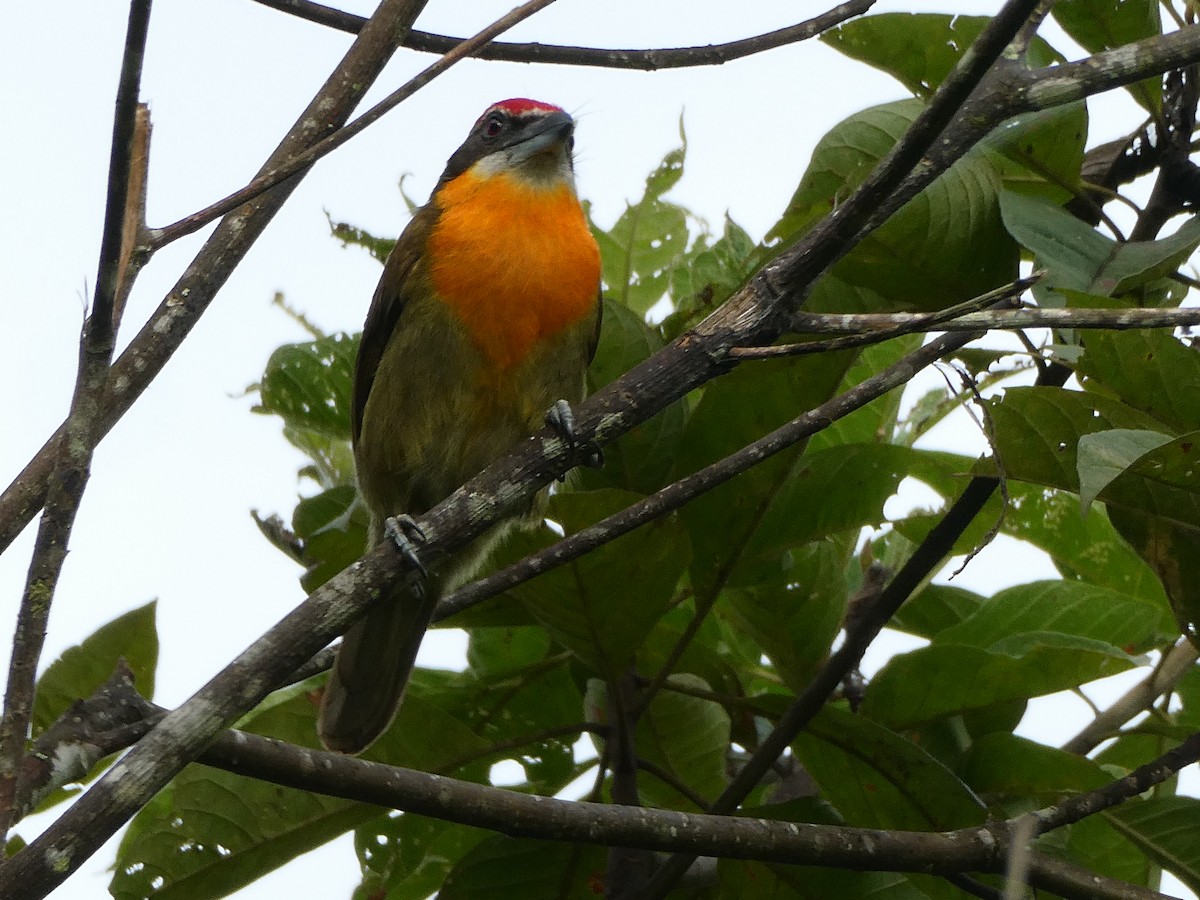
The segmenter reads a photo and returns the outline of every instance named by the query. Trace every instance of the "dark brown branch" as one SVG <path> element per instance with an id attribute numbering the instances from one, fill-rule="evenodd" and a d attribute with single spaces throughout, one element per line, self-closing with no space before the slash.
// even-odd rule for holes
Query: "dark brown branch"
<path id="1" fill-rule="evenodd" d="M 739 819 L 531 797 L 512 791 L 318 751 L 251 734 L 231 730 L 218 737 L 198 761 L 246 776 L 300 789 L 375 804 L 520 836 L 657 850 L 687 849 L 713 856 L 873 870 L 936 872 L 959 882 L 955 874 L 968 871 L 1003 872 L 1022 818 L 946 833 L 900 832 Z M 99 745 L 141 711 L 154 711 L 154 707 L 135 693 L 127 673 L 120 671 L 92 698 L 76 708 L 77 715 L 62 737 Z M 1158 893 L 1098 877 L 1072 864 L 1033 855 L 1030 882 L 1056 891 L 1067 890 L 1062 896 L 1141 900 L 1163 897 Z M 1174 757 L 1169 764 L 1143 767 L 1150 775 L 1120 789 L 1123 794 L 1153 786 L 1174 774 L 1186 755 Z M 38 742 L 43 757 L 63 757 L 51 743 Z M 1038 814 L 1047 823 L 1072 800 Z M 1113 787 L 1123 780 L 1091 792 L 1110 800 Z M 1091 794 L 1072 799 L 1086 803 Z M 1078 805 L 1060 824 L 1079 812 Z M 1093 893 L 1079 890 L 1086 883 Z"/>
<path id="2" fill-rule="evenodd" d="M 213 204 L 166 227 L 153 230 L 148 237 L 149 248 L 156 250 L 199 229 L 307 168 L 356 136 L 476 49 L 485 45 L 495 37 L 549 5 L 556 0 L 526 0 L 528 1 L 454 48 L 353 121 L 328 135 L 318 142 L 259 175 L 245 186 Z"/>
<path id="3" fill-rule="evenodd" d="M 129 169 L 130 141 L 136 108 L 136 76 L 131 91 L 128 64 L 122 71 L 108 207 L 94 309 L 88 323 L 75 398 L 67 423 L 51 441 L 55 453 L 67 453 L 62 477 L 46 478 L 41 487 L 49 490 L 34 563 L 45 571 L 31 569 L 27 592 L 29 612 L 18 620 L 0 752 L 0 825 L 7 827 L 14 808 L 16 771 L 28 728 L 33 678 L 53 589 L 52 575 L 61 565 L 73 512 L 65 517 L 58 509 L 59 498 L 75 507 L 92 448 L 165 363 L 229 273 L 294 187 L 295 181 L 246 206 L 223 222 L 155 316 L 116 365 L 110 367 L 113 334 L 112 317 Z M 343 119 L 386 62 L 397 35 L 412 22 L 424 4 L 419 0 L 385 0 L 342 64 L 267 164 L 270 169 L 305 145 L 333 122 Z M 93 792 L 96 806 L 104 807 L 106 815 L 78 822 L 50 856 L 15 855 L 0 866 L 0 881 L 15 878 L 25 896 L 44 896 L 95 851 L 150 795 L 123 806 L 116 785 L 108 784 Z M 150 2 L 138 1 L 131 8 L 129 45 L 143 46 Z M 23 525 L 4 511 L 4 524 L 14 535 Z M 28 502 L 30 485 L 24 473 L 18 480 Z M 70 818 L 70 810 L 48 832 Z M 149 759 L 145 767 L 152 771 L 157 765 Z M 0 895 L 17 896 L 16 891 L 0 891 Z M 167 756 L 157 764 L 173 765 Z M 122 177 L 116 178 L 119 157 Z"/>
<path id="4" fill-rule="evenodd" d="M 442 621 L 549 570 L 578 558 L 586 553 L 674 510 L 782 451 L 809 437 L 889 391 L 906 384 L 920 370 L 967 344 L 977 335 L 959 333 L 936 339 L 840 395 L 803 414 L 725 458 L 688 475 L 595 524 L 582 529 L 547 548 L 450 594 L 439 603 L 434 621 Z"/>
<path id="5" fill-rule="evenodd" d="M 876 0 L 850 0 L 810 20 L 752 37 L 715 45 L 680 48 L 646 49 L 608 49 L 523 43 L 495 43 L 469 53 L 474 58 L 499 61 L 555 64 L 654 71 L 660 69 L 718 65 L 809 39 L 853 17 L 864 14 Z M 306 0 L 255 0 L 264 5 L 309 21 L 349 33 L 356 33 L 365 20 L 359 16 Z M 459 45 L 463 39 L 413 30 L 403 41 L 404 48 L 443 55 Z"/>
<path id="6" fill-rule="evenodd" d="M 104 776 L 52 826 L 0 870 L 0 891 L 15 897 L 32 895 L 31 884 L 56 884 L 66 873 L 49 870 L 49 859 L 67 860 L 68 868 L 112 831 L 229 723 L 252 707 L 312 654 L 363 613 L 374 597 L 406 573 L 393 548 L 382 544 L 327 583 L 147 735 L 122 761 L 119 790 L 114 776 Z M 857 193 L 829 219 L 819 224 L 793 247 L 767 265 L 727 303 L 691 331 L 585 402 L 576 411 L 576 427 L 582 441 L 610 442 L 693 388 L 728 370 L 730 346 L 769 343 L 777 337 L 788 312 L 799 305 L 815 277 L 853 247 L 855 238 L 877 220 L 877 210 L 897 208 L 945 168 L 943 162 L 928 159 L 911 178 L 896 165 L 886 165 L 887 177 L 870 179 L 872 195 L 863 200 Z M 526 507 L 534 492 L 568 467 L 583 462 L 587 446 L 570 447 L 544 429 L 420 518 L 419 525 L 429 537 L 421 556 L 431 563 L 472 539 L 499 518 Z M 926 126 L 901 142 L 903 156 L 931 151 L 935 134 Z M 1033 5 L 1027 0 L 1022 8 L 1010 3 L 994 22 L 1006 22 L 1018 10 Z M 977 62 L 981 50 L 977 48 L 966 57 Z M 955 147 L 959 153 L 979 136 Z"/>
<path id="7" fill-rule="evenodd" d="M 220 223 L 193 261 L 112 368 L 97 425 L 100 437 L 107 433 L 154 379 L 195 325 L 221 287 L 304 176 L 300 174 L 237 209 Z M 365 30 L 262 167 L 262 172 L 271 171 L 345 122 L 388 60 L 402 29 L 393 23 L 404 20 L 387 17 Z M 65 433 L 65 425 L 58 428 L 0 497 L 0 553 L 21 532 L 45 501 L 56 453 Z M 427 0 L 390 0 L 415 16 Z M 136 252 L 132 265 L 140 265 Z"/>
<path id="8" fill-rule="evenodd" d="M 1136 43 L 1136 59 L 1119 48 L 1081 61 L 1015 77 L 1011 70 L 1005 78 L 998 78 L 958 119 L 958 125 L 931 149 L 916 175 L 906 179 L 879 210 L 881 215 L 890 214 L 946 168 L 951 161 L 1001 121 L 1019 113 L 1061 105 L 1200 60 L 1200 29 L 1191 28 Z M 61 436 L 61 429 L 50 438 L 0 498 L 0 551 L 7 547 L 43 504 L 53 451 Z M 150 323 L 172 334 L 177 326 L 190 329 L 199 308 L 204 306 L 260 231 L 257 215 L 244 220 L 255 225 L 254 233 L 235 244 L 236 252 L 219 256 L 217 278 L 192 278 L 178 286 Z M 148 344 L 136 344 L 116 364 L 113 382 L 119 386 L 106 406 L 106 431 L 126 411 L 173 350 L 174 343 L 162 349 L 152 340 L 155 332 L 142 329 Z M 758 288 L 738 296 L 709 330 L 739 319 L 751 320 L 763 300 L 775 300 L 788 282 L 777 263 L 766 266 L 768 277 L 757 279 Z M 841 231 L 850 230 L 842 220 L 835 240 L 830 240 L 829 223 L 815 229 L 787 256 L 798 262 L 814 244 L 833 244 L 844 249 L 834 252 L 837 259 L 856 243 Z M 795 281 L 806 285 L 829 264 L 824 251 L 796 273 Z M 880 192 L 871 190 L 872 203 L 886 200 Z M 1103 69 L 1114 64 L 1117 72 L 1110 77 Z M 853 213 L 859 221 L 865 221 L 860 208 Z M 203 271 L 198 259 L 190 271 Z M 778 331 L 763 323 L 766 334 Z M 346 83 L 357 88 L 361 83 L 352 79 Z"/>
<path id="9" fill-rule="evenodd" d="M 1032 886 L 1043 889 L 1064 900 L 1163 900 L 1178 900 L 1173 897 L 1145 887 L 1102 876 L 1083 867 L 1064 859 L 1050 857 L 1039 853 L 1032 853 L 1029 882 Z"/>
<path id="10" fill-rule="evenodd" d="M 128 251 L 122 246 L 130 197 L 139 88 L 152 0 L 136 0 L 131 4 L 116 96 L 106 204 L 93 306 L 82 333 L 76 383 L 65 428 L 66 438 L 59 447 L 17 617 L 0 730 L 0 841 L 5 841 L 15 813 L 19 791 L 19 765 L 24 755 L 34 698 L 37 667 L 45 639 L 51 606 L 66 557 L 70 536 L 87 482 L 94 450 L 99 438 L 100 404 L 114 349 L 114 316 L 122 258 Z"/>

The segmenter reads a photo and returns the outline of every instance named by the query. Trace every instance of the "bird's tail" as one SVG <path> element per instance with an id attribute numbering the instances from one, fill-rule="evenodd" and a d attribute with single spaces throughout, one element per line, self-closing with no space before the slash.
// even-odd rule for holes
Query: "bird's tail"
<path id="1" fill-rule="evenodd" d="M 325 748 L 345 753 L 358 753 L 365 749 L 389 726 L 397 711 L 415 662 L 416 655 L 440 593 L 437 575 L 431 575 L 421 597 L 405 581 L 374 604 L 364 617 L 347 631 L 336 656 L 321 704 L 318 720 L 318 734 Z"/>

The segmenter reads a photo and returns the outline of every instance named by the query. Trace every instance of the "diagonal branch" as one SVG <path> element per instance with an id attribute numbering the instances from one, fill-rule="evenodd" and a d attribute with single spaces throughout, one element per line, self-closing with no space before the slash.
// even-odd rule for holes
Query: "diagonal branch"
<path id="1" fill-rule="evenodd" d="M 289 787 L 387 807 L 518 836 L 648 850 L 687 851 L 704 855 L 852 869 L 939 873 L 1004 872 L 1010 854 L 1030 815 L 950 832 L 905 832 L 707 815 L 546 798 L 297 746 L 262 736 L 231 730 L 220 735 L 198 758 L 204 764 Z M 1164 782 L 1200 755 L 1199 733 L 1175 750 L 1121 779 L 1033 814 L 1039 833 L 1061 827 Z M 1142 900 L 1164 896 L 1148 889 L 1097 876 L 1068 862 L 1033 854 L 1028 880 L 1067 897 Z M 98 694 L 99 703 L 90 713 L 103 728 L 128 721 L 131 709 L 156 716 L 155 708 L 134 692 L 127 671 L 119 671 Z M 102 733 L 88 738 L 94 744 L 105 745 Z M 43 747 L 46 756 L 64 756 L 49 746 Z"/>
<path id="2" fill-rule="evenodd" d="M 353 121 L 329 134 L 318 142 L 259 175 L 245 186 L 219 201 L 171 225 L 153 231 L 148 240 L 149 249 L 155 250 L 193 232 L 309 167 L 318 160 L 349 141 L 455 64 L 470 55 L 472 50 L 485 46 L 495 37 L 549 5 L 556 0 L 529 0 L 474 35 L 452 48 L 443 56 Z"/>
<path id="3" fill-rule="evenodd" d="M 301 172 L 290 180 L 240 207 L 221 222 L 167 296 L 113 366 L 97 424 L 100 437 L 108 432 L 154 379 L 203 314 L 213 298 L 303 177 Z M 365 29 L 260 170 L 269 172 L 344 123 L 389 59 L 399 35 L 406 29 L 396 23 L 412 23 L 427 0 L 388 0 L 386 15 L 375 14 L 372 27 Z M 65 434 L 65 425 L 58 428 L 0 497 L 0 553 L 23 529 L 45 502 L 55 454 Z"/>
<path id="4" fill-rule="evenodd" d="M 138 96 L 152 0 L 136 0 L 131 4 L 115 105 L 106 206 L 93 306 L 81 336 L 77 378 L 63 441 L 55 455 L 54 472 L 36 539 L 17 619 L 0 731 L 0 841 L 5 840 L 12 822 L 18 790 L 19 764 L 24 754 L 34 698 L 37 666 L 45 640 L 51 605 L 66 557 L 71 533 L 88 479 L 93 453 L 99 438 L 100 404 L 113 353 L 116 307 L 123 259 L 127 258 L 125 237 L 138 112 Z"/>
<path id="5" fill-rule="evenodd" d="M 567 563 L 678 508 L 786 449 L 815 434 L 882 395 L 907 383 L 920 370 L 969 343 L 978 335 L 959 333 L 934 340 L 840 395 L 803 414 L 725 458 L 684 477 L 601 521 L 580 530 L 544 549 L 453 592 L 439 602 L 434 620 L 442 621 L 554 568 Z"/>
<path id="6" fill-rule="evenodd" d="M 936 115 L 903 140 L 878 176 L 789 250 L 765 266 L 754 279 L 704 322 L 578 407 L 576 418 L 580 444 L 572 448 L 544 429 L 419 519 L 419 525 L 429 538 L 422 551 L 429 563 L 471 540 L 499 518 L 524 507 L 539 488 L 588 454 L 586 441 L 609 442 L 693 388 L 727 371 L 732 365 L 727 353 L 732 346 L 767 343 L 777 337 L 788 312 L 799 305 L 817 275 L 852 248 L 856 238 L 879 220 L 881 211 L 898 208 L 949 164 L 929 158 L 942 116 L 951 115 L 935 96 Z M 394 549 L 385 542 L 332 579 L 155 728 L 42 835 L 0 868 L 0 889 L 18 897 L 58 882 L 234 719 L 250 709 L 318 649 L 364 613 L 370 602 L 406 573 Z M 1001 50 L 1003 28 L 1015 28 L 1035 2 L 1011 0 L 967 57 L 970 77 L 981 77 L 987 68 L 981 58 Z M 954 87 L 944 96 L 956 101 L 965 86 L 958 74 L 945 83 Z M 985 132 L 987 123 L 975 120 L 979 133 L 958 143 L 958 153 Z M 1000 83 L 996 105 L 1008 115 L 1007 86 Z M 922 162 L 911 177 L 897 159 Z"/>
<path id="7" fill-rule="evenodd" d="M 875 189 L 867 193 L 883 215 L 890 214 L 946 169 L 953 160 L 1003 120 L 1023 112 L 1050 108 L 1200 61 L 1200 29 L 1190 28 L 1131 45 L 1137 53 L 1123 53 L 1125 47 L 1073 63 L 1028 73 L 1019 82 L 1011 71 L 993 82 L 968 104 L 970 115 L 959 115 L 954 128 L 930 151 L 912 177 L 905 179 L 890 198 Z M 151 323 L 158 331 L 174 334 L 177 328 L 189 328 L 265 225 L 257 216 L 274 214 L 256 207 L 243 221 L 239 216 L 234 221 L 253 225 L 251 232 L 235 240 L 219 228 L 230 252 L 197 257 L 188 274 L 157 311 Z M 0 552 L 5 548 L 25 526 L 44 502 L 53 450 L 63 433 L 60 427 L 0 497 Z M 136 342 L 117 362 L 103 427 L 107 431 L 120 418 L 173 352 L 173 345 L 162 349 L 150 340 L 154 333 L 144 328 L 145 342 Z M 777 300 L 787 281 L 776 262 L 767 266 L 753 287 L 738 293 L 723 311 L 724 323 L 710 322 L 710 331 L 727 322 L 755 323 L 769 337 L 779 329 L 760 319 L 762 302 Z M 856 244 L 844 234 L 831 235 L 828 221 L 815 229 L 786 255 L 798 262 L 816 245 L 833 244 L 835 260 Z M 825 250 L 796 273 L 795 282 L 808 286 L 828 264 Z M 351 78 L 342 84 L 355 88 L 367 86 Z M 1116 65 L 1116 74 L 1109 76 L 1104 67 Z M 866 224 L 861 208 L 854 215 Z M 214 278 L 205 274 L 209 268 L 216 269 Z M 301 118 L 301 124 L 319 121 Z M 788 299 L 798 304 L 799 296 Z"/>
<path id="8" fill-rule="evenodd" d="M 652 71 L 662 69 L 718 65 L 809 39 L 855 16 L 862 15 L 874 5 L 875 0 L 850 0 L 822 14 L 803 22 L 749 38 L 714 45 L 679 48 L 647 49 L 609 49 L 548 45 L 536 43 L 496 43 L 472 51 L 469 56 L 483 60 L 587 66 Z M 319 24 L 349 33 L 356 33 L 365 21 L 362 17 L 307 0 L 255 0 L 263 5 Z M 444 54 L 459 45 L 463 39 L 413 30 L 402 43 L 405 48 L 417 51 Z"/>

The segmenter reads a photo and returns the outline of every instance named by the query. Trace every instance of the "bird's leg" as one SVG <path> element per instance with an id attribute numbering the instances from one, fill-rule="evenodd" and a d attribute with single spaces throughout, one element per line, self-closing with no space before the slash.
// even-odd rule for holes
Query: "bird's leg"
<path id="1" fill-rule="evenodd" d="M 427 536 L 413 518 L 405 514 L 386 518 L 384 525 L 384 533 L 395 545 L 405 562 L 420 576 L 414 580 L 414 591 L 423 595 L 425 582 L 428 577 L 428 572 L 419 555 L 418 546 L 427 540 Z"/>
<path id="2" fill-rule="evenodd" d="M 592 441 L 580 441 L 574 430 L 574 413 L 566 399 L 558 399 L 545 415 L 545 421 L 567 444 L 571 449 L 580 448 L 589 451 L 583 463 L 593 468 L 601 468 L 604 463 L 603 452 L 599 445 Z"/>

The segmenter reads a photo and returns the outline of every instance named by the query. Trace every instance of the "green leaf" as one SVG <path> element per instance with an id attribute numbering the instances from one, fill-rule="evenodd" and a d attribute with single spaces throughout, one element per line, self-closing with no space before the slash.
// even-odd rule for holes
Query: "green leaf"
<path id="1" fill-rule="evenodd" d="M 906 602 L 892 619 L 888 626 L 910 634 L 931 639 L 944 630 L 964 621 L 985 602 L 985 598 L 978 594 L 952 585 L 928 584 Z"/>
<path id="2" fill-rule="evenodd" d="M 1018 585 L 999 592 L 958 625 L 950 626 L 936 635 L 935 644 L 957 644 L 993 649 L 1002 641 L 1017 635 L 1054 632 L 1101 642 L 1135 652 L 1160 635 L 1165 624 L 1163 610 L 1150 603 L 1082 582 L 1060 581 L 1042 581 Z"/>
<path id="3" fill-rule="evenodd" d="M 840 445 L 867 444 L 886 441 L 896 428 L 903 395 L 903 390 L 894 390 L 874 400 L 863 407 L 836 421 L 813 437 L 809 444 L 810 451 L 817 451 Z M 922 343 L 922 335 L 911 335 L 867 347 L 854 359 L 837 391 L 841 393 L 851 389 L 895 363 L 905 355 L 917 349 Z"/>
<path id="4" fill-rule="evenodd" d="M 594 900 L 602 893 L 606 866 L 606 850 L 600 847 L 497 836 L 483 841 L 467 854 L 453 870 L 438 893 L 439 900 Z"/>
<path id="5" fill-rule="evenodd" d="M 332 236 L 336 239 L 345 247 L 356 246 L 364 249 L 381 264 L 385 262 L 396 242 L 396 238 L 384 238 L 373 235 L 366 230 L 345 222 L 336 222 L 326 213 L 327 219 Z M 408 197 L 403 193 L 402 178 L 401 183 L 401 194 L 408 203 Z M 416 211 L 409 201 L 409 212 Z"/>
<path id="6" fill-rule="evenodd" d="M 1195 827 L 1200 815 L 1200 800 L 1183 796 L 1161 796 L 1140 802 L 1132 801 L 1106 811 L 1103 815 L 1111 826 L 1154 862 L 1174 875 L 1192 891 L 1200 890 L 1200 835 Z"/>
<path id="7" fill-rule="evenodd" d="M 821 359 L 770 360 L 744 366 L 707 385 L 689 420 L 678 446 L 673 477 L 679 477 L 726 456 L 828 398 L 840 383 L 851 358 L 846 354 L 821 354 Z M 789 477 L 803 447 L 783 451 L 686 505 L 681 514 L 694 547 L 692 578 L 699 593 L 708 592 L 737 568 L 745 543 L 750 539 L 766 510 Z M 779 572 L 778 557 L 767 564 Z"/>
<path id="8" fill-rule="evenodd" d="M 355 485 L 349 484 L 332 488 L 314 496 L 300 500 L 293 513 L 292 531 L 302 542 L 302 559 L 306 569 L 299 579 L 305 591 L 311 593 L 362 555 L 366 548 L 369 514 L 358 498 Z"/>
<path id="9" fill-rule="evenodd" d="M 988 158 L 998 171 L 1006 190 L 1035 195 L 1055 203 L 1064 203 L 1074 198 L 1085 156 L 1085 146 L 1089 123 L 1086 104 L 1081 102 L 1025 114 L 1009 120 L 984 139 L 983 146 L 996 151 Z"/>
<path id="10" fill-rule="evenodd" d="M 1129 405 L 1145 412 L 1167 426 L 1167 431 L 1190 431 L 1200 429 L 1200 354 L 1166 330 L 1138 330 L 1123 331 L 1088 331 L 1083 340 L 1085 350 L 1076 367 L 1088 389 L 1111 393 Z"/>
<path id="11" fill-rule="evenodd" d="M 310 430 L 328 436 L 349 440 L 350 399 L 352 379 L 359 340 L 346 334 L 336 334 L 310 342 L 283 345 L 272 353 L 259 387 L 262 402 L 253 411 L 281 416 L 290 427 Z"/>
<path id="12" fill-rule="evenodd" d="M 454 823 L 408 814 L 399 815 L 389 811 L 360 826 L 355 833 L 355 846 L 364 875 L 361 891 L 364 896 L 385 896 L 390 900 L 425 900 L 436 893 L 453 867 L 472 849 L 490 836 L 489 832 Z"/>
<path id="13" fill-rule="evenodd" d="M 514 589 L 513 593 L 551 634 L 595 672 L 609 678 L 631 663 L 633 654 L 670 603 L 678 581 L 690 558 L 687 537 L 675 519 L 670 517 L 649 524 L 590 553 L 580 559 L 546 573 Z M 568 535 L 636 501 L 640 496 L 611 490 L 559 494 L 551 499 L 549 517 L 561 523 Z"/>
<path id="14" fill-rule="evenodd" d="M 550 649 L 550 639 L 543 629 L 533 627 L 507 627 L 503 628 L 475 628 L 471 630 L 467 653 L 469 671 L 479 679 L 501 678 L 516 673 L 544 658 Z"/>
<path id="15" fill-rule="evenodd" d="M 745 589 L 726 592 L 720 610 L 740 630 L 752 638 L 769 658 L 787 685 L 795 691 L 802 690 L 826 658 L 842 623 L 846 602 L 846 581 L 841 575 L 845 562 L 842 549 L 831 542 L 821 541 L 800 549 L 792 555 L 792 567 L 786 584 L 781 578 Z"/>
<path id="16" fill-rule="evenodd" d="M 686 423 L 686 404 L 680 399 L 604 448 L 604 466 L 599 469 L 584 469 L 573 476 L 572 481 L 586 489 L 609 487 L 648 494 L 662 487 L 673 464 L 675 450 Z M 645 323 L 641 316 L 621 304 L 605 299 L 602 332 L 595 357 L 588 370 L 589 391 L 594 391 L 608 384 L 663 347 L 662 335 Z"/>
<path id="17" fill-rule="evenodd" d="M 1078 493 L 1077 444 L 1081 435 L 1118 428 L 1154 431 L 1161 427 L 1154 419 L 1118 401 L 1095 394 L 1051 388 L 1032 387 L 1008 389 L 1000 401 L 992 401 L 990 409 L 997 448 L 1008 477 Z"/>
<path id="18" fill-rule="evenodd" d="M 1156 574 L 1167 596 L 1181 630 L 1190 631 L 1200 619 L 1200 529 L 1150 512 L 1132 508 L 1126 508 L 1113 504 L 1108 511 L 1114 527 Z"/>
<path id="19" fill-rule="evenodd" d="M 1111 776 L 1092 760 L 1007 733 L 994 732 L 980 737 L 972 743 L 962 770 L 963 779 L 976 791 L 990 800 L 1011 799 L 1019 801 L 1025 799 L 1047 804 L 1056 802 L 1065 794 L 1082 792 L 1103 786 L 1111 781 Z"/>
<path id="20" fill-rule="evenodd" d="M 1052 14 L 1067 34 L 1090 53 L 1122 47 L 1144 38 L 1157 36 L 1161 31 L 1158 3 L 1154 0 L 1063 0 L 1052 7 Z M 1134 99 L 1152 114 L 1158 114 L 1162 104 L 1162 90 L 1160 78 L 1154 77 L 1127 86 Z"/>
<path id="21" fill-rule="evenodd" d="M 932 14 L 887 13 L 854 19 L 822 34 L 820 40 L 850 57 L 893 75 L 915 96 L 928 98 L 951 71 L 991 19 L 983 16 Z M 1029 48 L 1030 64 L 1040 67 L 1062 59 L 1042 38 L 1036 37 Z"/>
<path id="22" fill-rule="evenodd" d="M 727 215 L 722 236 L 710 244 L 708 234 L 701 234 L 685 255 L 670 271 L 669 289 L 676 311 L 664 321 L 663 328 L 668 337 L 676 337 L 686 325 L 694 324 L 699 315 L 705 314 L 721 304 L 748 279 L 769 253 L 752 240 L 746 231 Z"/>
<path id="23" fill-rule="evenodd" d="M 928 98 L 955 66 L 966 48 L 976 39 L 988 21 L 986 17 L 925 14 L 890 13 L 863 17 L 843 24 L 821 35 L 820 40 L 851 58 L 864 62 L 895 77 L 916 97 Z"/>
<path id="24" fill-rule="evenodd" d="M 730 740 L 730 717 L 718 703 L 673 691 L 668 687 L 655 696 L 647 711 L 637 723 L 635 739 L 638 756 L 660 766 L 697 794 L 711 803 L 726 787 L 726 761 Z M 647 771 L 638 774 L 639 793 L 649 805 L 695 811 L 694 803 Z M 712 689 L 709 684 L 695 675 L 681 673 L 670 676 L 667 685 L 707 691 Z"/>
<path id="25" fill-rule="evenodd" d="M 908 878 L 896 873 L 870 872 L 854 872 L 823 868 L 768 864 L 748 860 L 720 859 L 717 864 L 719 880 L 716 896 L 723 900 L 828 900 L 832 898 L 853 898 L 857 900 L 928 900 L 929 896 L 916 887 Z"/>
<path id="26" fill-rule="evenodd" d="M 1002 183 L 982 148 L 967 153 L 831 269 L 844 282 L 878 292 L 891 304 L 922 309 L 938 309 L 973 297 L 1013 280 L 1017 272 L 1018 250 L 1003 228 L 997 199 Z M 809 167 L 780 222 L 768 236 L 789 243 L 848 196 L 903 135 L 924 106 L 920 101 L 910 100 L 869 108 L 839 123 L 818 142 Z"/>
<path id="27" fill-rule="evenodd" d="M 156 625 L 156 601 L 152 601 L 112 620 L 99 628 L 79 644 L 66 649 L 61 656 L 50 664 L 38 680 L 32 711 L 32 727 L 35 735 L 44 730 L 63 714 L 75 700 L 87 698 L 112 675 L 119 659 L 124 659 L 133 673 L 139 693 L 148 698 L 153 697 L 159 646 Z"/>
<path id="28" fill-rule="evenodd" d="M 1081 436 L 1078 443 L 1077 456 L 1081 504 L 1085 513 L 1096 498 L 1107 486 L 1131 466 L 1140 457 L 1170 441 L 1170 436 L 1150 431 L 1123 429 L 1113 429 Z"/>
<path id="29" fill-rule="evenodd" d="M 907 475 L 910 462 L 918 451 L 887 444 L 861 444 L 831 448 L 806 454 L 801 468 L 780 484 L 743 548 L 741 564 L 753 571 L 780 571 L 782 554 L 794 547 L 853 528 L 884 522 L 883 506 L 895 493 L 900 481 Z M 730 580 L 735 582 L 746 575 L 743 571 Z"/>
<path id="30" fill-rule="evenodd" d="M 1038 547 L 1047 553 L 1064 577 L 1093 584 L 1148 601 L 1163 609 L 1168 609 L 1166 596 L 1156 575 L 1120 535 L 1109 520 L 1107 512 L 1101 506 L 1094 506 L 1082 517 L 1080 513 L 1078 498 L 1073 494 L 1012 481 L 1009 485 L 1010 505 L 1004 524 L 1005 533 Z"/>
<path id="31" fill-rule="evenodd" d="M 1068 289 L 1105 297 L 1120 295 L 1175 271 L 1200 244 L 1200 219 L 1189 219 L 1172 235 L 1157 241 L 1117 243 L 1046 199 L 1004 190 L 999 197 L 1004 226 L 1019 243 L 1036 254 L 1039 266 L 1048 268 L 1046 284 L 1054 288 Z"/>
<path id="32" fill-rule="evenodd" d="M 1016 636 L 989 649 L 953 644 L 936 644 L 892 658 L 870 683 L 862 709 L 863 714 L 891 728 L 901 728 L 1005 701 L 1041 696 L 1070 688 L 1132 668 L 1134 664 L 1127 655 L 1111 645 L 1049 633 Z"/>
<path id="33" fill-rule="evenodd" d="M 683 173 L 687 144 L 681 128 L 682 146 L 667 153 L 660 165 L 648 178 L 643 196 L 637 203 L 629 205 L 609 231 L 601 230 L 593 224 L 592 229 L 601 250 L 603 291 L 608 295 L 642 316 L 664 295 L 669 283 L 671 271 L 684 256 L 688 243 L 687 211 L 683 207 L 661 200 L 662 195 L 675 185 Z"/>
<path id="34" fill-rule="evenodd" d="M 179 774 L 155 799 L 134 818 L 121 843 L 110 888 L 113 898 L 221 898 L 379 813 L 371 806 L 293 789 L 207 767 L 192 765 Z M 302 687 L 290 690 L 288 699 L 275 702 L 243 723 L 254 729 L 270 730 L 275 737 L 312 746 L 315 742 L 315 707 Z"/>
<path id="35" fill-rule="evenodd" d="M 843 816 L 848 824 L 863 827 L 911 830 L 943 830 L 978 824 L 985 820 L 985 807 L 947 767 L 923 749 L 873 721 L 838 708 L 826 706 L 793 745 L 794 751 L 821 789 L 821 793 Z"/>
<path id="36" fill-rule="evenodd" d="M 1071 825 L 1066 837 L 1067 858 L 1093 872 L 1133 884 L 1147 885 L 1154 876 L 1155 869 L 1146 855 L 1138 850 L 1113 829 L 1103 814 L 1088 817 Z"/>

